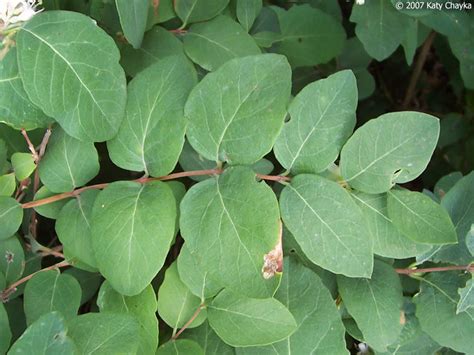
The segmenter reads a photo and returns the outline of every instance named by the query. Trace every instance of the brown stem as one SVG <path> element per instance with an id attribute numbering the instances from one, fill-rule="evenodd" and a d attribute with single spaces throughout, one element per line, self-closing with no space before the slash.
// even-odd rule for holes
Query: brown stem
<path id="1" fill-rule="evenodd" d="M 194 321 L 201 311 L 204 306 L 204 304 L 201 304 L 192 316 L 180 330 L 174 335 L 172 337 L 173 340 L 176 340 L 184 330 L 188 328 L 190 324 Z"/>
<path id="2" fill-rule="evenodd" d="M 27 143 L 29 149 L 33 156 L 35 163 L 38 159 L 38 154 L 34 146 L 27 133 L 25 129 L 21 129 L 21 133 L 25 139 Z"/>
<path id="3" fill-rule="evenodd" d="M 26 276 L 10 285 L 0 293 L 0 298 L 5 302 L 12 293 L 15 292 L 18 286 L 26 282 L 32 278 L 35 275 L 40 272 L 52 270 L 71 265 L 66 261 L 64 259 L 63 261 L 45 268 Z"/>
<path id="4" fill-rule="evenodd" d="M 270 175 L 256 174 L 257 177 L 263 180 L 274 181 L 280 182 L 284 181 L 287 182 L 291 181 L 291 178 L 287 176 L 278 175 L 274 176 L 275 175 Z"/>
<path id="5" fill-rule="evenodd" d="M 402 108 L 406 109 L 411 102 L 415 93 L 416 86 L 421 73 L 427 58 L 430 49 L 436 34 L 436 32 L 432 31 L 424 43 L 421 49 L 416 62 L 406 93 L 405 97 L 402 104 Z"/>
<path id="6" fill-rule="evenodd" d="M 405 275 L 416 273 L 440 272 L 447 271 L 460 270 L 464 270 L 472 272 L 474 271 L 474 264 L 469 264 L 471 265 L 458 266 L 454 266 L 438 267 L 428 268 L 414 269 L 410 268 L 406 269 L 395 269 L 395 271 L 399 274 L 407 274 Z"/>
<path id="7" fill-rule="evenodd" d="M 22 204 L 22 208 L 26 209 L 56 202 L 65 199 L 77 196 L 84 191 L 94 189 L 105 189 L 110 183 L 102 183 L 83 187 L 70 192 L 66 192 L 35 201 L 32 201 Z M 145 183 L 155 181 L 164 181 L 193 176 L 214 175 L 218 175 L 222 173 L 223 169 L 208 169 L 206 170 L 187 171 L 183 172 L 175 173 L 166 176 L 149 178 L 140 178 L 132 181 L 140 183 Z M 290 181 L 290 177 L 282 176 L 276 176 L 257 174 L 255 175 L 261 179 L 280 182 L 285 181 Z"/>
<path id="8" fill-rule="evenodd" d="M 35 161 L 36 165 L 33 181 L 33 197 L 39 189 L 40 184 L 39 169 L 39 165 L 41 160 L 45 153 L 46 147 L 49 141 L 51 134 L 51 126 L 49 126 L 44 135 L 41 143 L 39 147 L 38 151 L 35 151 L 36 157 Z M 31 214 L 30 221 L 30 232 L 35 240 L 37 236 L 37 216 L 36 211 L 33 210 Z"/>

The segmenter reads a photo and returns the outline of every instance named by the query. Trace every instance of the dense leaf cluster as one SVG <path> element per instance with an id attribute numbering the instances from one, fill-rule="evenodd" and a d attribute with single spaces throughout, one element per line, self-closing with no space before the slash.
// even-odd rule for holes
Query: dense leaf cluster
<path id="1" fill-rule="evenodd" d="M 474 247 L 474 164 L 461 153 L 474 145 L 460 143 L 473 129 L 460 115 L 433 115 L 438 108 L 413 110 L 367 108 L 367 98 L 377 97 L 374 63 L 395 57 L 412 64 L 417 48 L 432 41 L 436 31 L 451 59 L 457 58 L 460 69 L 452 72 L 455 95 L 474 88 L 473 16 L 470 12 L 398 11 L 394 0 L 367 0 L 361 5 L 331 1 L 264 2 L 257 0 L 43 1 L 46 9 L 21 26 L 0 33 L 4 39 L 0 67 L 0 223 L 0 288 L 4 302 L 0 307 L 0 352 L 50 354 L 346 354 L 365 342 L 374 353 L 431 354 L 443 348 L 471 354 L 474 348 L 474 284 L 472 279 Z M 418 189 L 421 175 L 440 154 L 458 171 L 440 179 L 432 191 Z M 415 273 L 414 268 L 445 268 L 447 272 Z M 191 177 L 182 182 L 168 181 L 175 177 Z M 410 107 L 414 97 L 410 94 L 404 107 Z M 65 259 L 55 266 L 52 257 Z"/>

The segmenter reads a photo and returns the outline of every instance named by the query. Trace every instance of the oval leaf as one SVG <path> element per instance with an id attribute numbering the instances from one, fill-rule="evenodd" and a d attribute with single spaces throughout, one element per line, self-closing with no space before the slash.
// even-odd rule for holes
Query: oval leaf
<path id="1" fill-rule="evenodd" d="M 32 279 L 27 282 L 24 293 L 24 308 L 27 320 L 27 324 L 31 324 L 43 315 L 53 311 L 58 311 L 64 316 L 66 320 L 70 320 L 76 316 L 80 305 L 82 291 L 78 281 L 73 277 L 66 274 L 62 274 L 58 271 L 46 271 L 35 274 Z"/>
<path id="2" fill-rule="evenodd" d="M 41 355 L 62 354 L 74 354 L 77 350 L 72 340 L 67 335 L 68 330 L 64 319 L 59 312 L 52 312 L 44 315 L 27 328 L 20 338 L 13 344 L 8 354 L 28 354 L 34 349 L 35 354 Z"/>
<path id="3" fill-rule="evenodd" d="M 124 112 L 126 93 L 125 75 L 119 64 L 119 52 L 112 39 L 88 17 L 77 12 L 57 11 L 48 11 L 37 15 L 21 28 L 17 36 L 18 62 L 24 87 L 31 101 L 42 109 L 47 115 L 55 118 L 68 134 L 78 139 L 92 141 L 103 141 L 112 137 L 116 134 Z"/>
<path id="4" fill-rule="evenodd" d="M 280 287 L 275 295 L 276 299 L 286 305 L 296 320 L 297 330 L 287 339 L 266 347 L 253 347 L 239 348 L 237 354 L 268 354 L 272 353 L 279 354 L 348 354 L 344 337 L 345 329 L 338 310 L 331 295 L 321 281 L 318 275 L 292 258 L 285 258 L 283 278 Z"/>
<path id="5" fill-rule="evenodd" d="M 402 259 L 419 255 L 431 249 L 431 245 L 420 244 L 405 236 L 402 232 L 398 230 L 393 221 L 389 218 L 387 208 L 387 194 L 369 194 L 353 191 L 351 194 L 363 213 L 374 242 L 374 253 L 381 256 L 392 258 L 397 258 Z"/>
<path id="6" fill-rule="evenodd" d="M 406 31 L 410 23 L 410 19 L 392 6 L 391 1 L 379 0 L 369 1 L 362 6 L 353 6 L 353 10 L 350 19 L 351 21 L 356 23 L 355 31 L 358 38 L 363 44 L 366 51 L 376 60 L 381 61 L 391 55 L 402 42 L 406 35 Z"/>
<path id="7" fill-rule="evenodd" d="M 455 228 L 446 210 L 428 196 L 422 193 L 405 190 L 392 190 L 388 192 L 388 199 L 387 203 L 388 211 L 388 215 L 395 225 L 404 235 L 418 243 L 435 244 L 452 244 L 457 242 L 457 237 Z"/>
<path id="8" fill-rule="evenodd" d="M 277 140 L 274 148 L 276 158 L 287 170 L 296 173 L 317 173 L 323 171 L 336 160 L 343 145 L 352 132 L 356 122 L 357 92 L 356 80 L 352 71 L 346 70 L 332 75 L 325 79 L 319 80 L 306 86 L 294 99 L 289 108 L 291 119 L 284 127 Z"/>
<path id="9" fill-rule="evenodd" d="M 286 56 L 292 67 L 309 66 L 325 63 L 337 56 L 342 52 L 346 36 L 345 31 L 340 22 L 329 15 L 308 5 L 294 5 L 288 11 L 279 13 L 279 19 L 281 30 L 281 36 L 278 42 L 277 51 Z"/>
<path id="10" fill-rule="evenodd" d="M 6 354 L 8 349 L 9 349 L 12 336 L 12 333 L 10 327 L 8 315 L 3 304 L 0 304 L 0 329 L 2 330 L 0 333 L 0 353 L 5 354 Z"/>
<path id="11" fill-rule="evenodd" d="M 192 91 L 186 104 L 185 113 L 189 120 L 187 135 L 190 143 L 196 151 L 209 160 L 220 161 L 227 161 L 233 164 L 252 164 L 269 152 L 283 124 L 283 120 L 286 114 L 286 105 L 289 99 L 291 71 L 285 57 L 273 54 L 259 55 L 233 59 L 223 65 L 216 71 L 207 75 Z"/>
<path id="12" fill-rule="evenodd" d="M 196 63 L 208 71 L 213 71 L 226 62 L 231 59 L 251 55 L 260 54 L 261 52 L 253 38 L 237 23 L 227 16 L 221 15 L 210 21 L 193 25 L 184 38 L 184 49 L 187 55 Z"/>
<path id="13" fill-rule="evenodd" d="M 175 331 L 179 328 L 183 327 L 193 315 L 201 306 L 201 302 L 200 298 L 192 294 L 185 284 L 180 280 L 176 264 L 174 262 L 166 271 L 164 280 L 158 292 L 158 312 L 161 318 Z M 188 326 L 188 328 L 196 327 L 203 323 L 206 318 L 206 309 L 200 311 L 199 315 Z"/>
<path id="14" fill-rule="evenodd" d="M 381 261 L 376 260 L 374 266 L 374 271 L 371 279 L 359 279 L 347 278 L 338 274 L 337 279 L 340 294 L 345 306 L 356 322 L 363 335 L 365 341 L 376 350 L 381 352 L 386 350 L 387 346 L 396 341 L 402 329 L 402 324 L 400 324 L 400 314 L 403 301 L 401 284 L 398 274 L 396 274 L 393 268 Z"/>
<path id="15" fill-rule="evenodd" d="M 187 354 L 191 355 L 203 355 L 205 354 L 199 344 L 194 341 L 186 339 L 180 339 L 178 340 L 171 340 L 167 342 L 158 348 L 156 355 L 183 355 Z"/>
<path id="16" fill-rule="evenodd" d="M 0 196 L 0 226 L 1 224 L 0 233 L 0 240 L 9 238 L 17 231 L 21 224 L 23 217 L 23 210 L 20 204 L 14 199 L 10 197 Z"/>
<path id="17" fill-rule="evenodd" d="M 435 148 L 439 134 L 439 120 L 433 116 L 418 112 L 398 112 L 385 114 L 368 122 L 358 129 L 343 147 L 340 162 L 342 176 L 355 189 L 369 193 L 380 193 L 388 191 L 396 183 L 404 183 L 412 180 L 419 176 L 425 169 Z"/>
<path id="18" fill-rule="evenodd" d="M 88 313 L 75 318 L 69 322 L 69 336 L 73 339 L 81 354 L 136 354 L 139 343 L 139 325 L 133 316 L 126 314 L 104 313 Z"/>
<path id="19" fill-rule="evenodd" d="M 183 22 L 182 28 L 186 27 L 187 24 L 195 22 L 199 22 L 211 19 L 221 12 L 228 4 L 230 0 L 214 0 L 211 2 L 204 0 L 174 0 L 174 8 L 178 16 Z"/>
<path id="20" fill-rule="evenodd" d="M 12 47 L 0 62 L 0 93 L 0 121 L 4 122 L 16 129 L 24 129 L 29 130 L 46 126 L 54 120 L 47 116 L 36 106 L 30 101 L 25 91 L 18 71 L 17 58 L 17 52 L 15 47 Z"/>
<path id="21" fill-rule="evenodd" d="M 116 5 L 120 20 L 121 25 L 125 36 L 129 43 L 131 43 L 134 48 L 139 48 L 142 42 L 147 23 L 149 4 L 149 0 L 116 0 Z"/>
<path id="22" fill-rule="evenodd" d="M 185 242 L 181 249 L 177 261 L 177 267 L 181 281 L 185 284 L 194 295 L 200 298 L 202 302 L 216 295 L 222 287 L 220 284 L 210 278 L 208 271 L 203 271 L 201 266 L 198 263 L 197 258 L 193 257 Z"/>
<path id="23" fill-rule="evenodd" d="M 123 295 L 132 296 L 142 292 L 160 270 L 164 262 L 174 235 L 176 215 L 176 204 L 173 194 L 168 186 L 160 182 L 156 182 L 143 185 L 132 182 L 117 182 L 110 185 L 100 193 L 95 202 L 92 217 L 92 243 L 98 267 L 106 279 L 110 281 L 112 287 Z"/>
<path id="24" fill-rule="evenodd" d="M 279 220 L 278 203 L 274 194 L 270 187 L 263 182 L 256 182 L 254 173 L 250 169 L 242 167 L 226 169 L 223 175 L 201 182 L 191 188 L 185 196 L 181 204 L 180 226 L 182 235 L 190 252 L 197 260 L 203 271 L 218 282 L 238 292 L 254 297 L 271 297 L 278 284 L 277 277 L 266 281 L 261 273 L 264 262 L 264 256 L 272 250 L 279 241 Z"/>
<path id="25" fill-rule="evenodd" d="M 10 284 L 14 282 L 19 279 L 22 275 L 24 271 L 25 267 L 25 257 L 23 247 L 17 235 L 12 237 L 4 240 L 0 240 L 0 271 L 4 276 L 7 283 Z"/>
<path id="26" fill-rule="evenodd" d="M 116 137 L 107 143 L 108 151 L 113 162 L 121 168 L 134 171 L 144 171 L 146 175 L 159 176 L 165 175 L 173 170 L 177 162 L 184 143 L 186 121 L 184 117 L 184 107 L 188 94 L 196 82 L 196 75 L 194 69 L 184 57 L 173 56 L 159 61 L 138 74 L 130 83 L 128 89 L 128 98 L 125 118 Z"/>
<path id="27" fill-rule="evenodd" d="M 130 46 L 123 46 L 121 53 L 121 63 L 127 74 L 133 77 L 149 66 L 162 59 L 169 56 L 178 55 L 185 56 L 182 42 L 172 33 L 160 26 L 155 26 L 145 34 L 141 47 L 137 49 L 134 49 Z"/>
<path id="28" fill-rule="evenodd" d="M 455 272 L 441 272 L 437 273 L 432 273 L 425 277 L 421 283 L 420 292 L 414 299 L 416 306 L 416 315 L 420 322 L 422 329 L 435 341 L 439 344 L 453 349 L 458 352 L 465 353 L 471 353 L 474 346 L 474 322 L 471 316 L 467 312 L 456 313 L 457 304 L 460 298 L 458 292 L 458 288 L 464 286 L 465 278 Z"/>
<path id="29" fill-rule="evenodd" d="M 16 152 L 11 157 L 11 161 L 12 167 L 15 173 L 15 175 L 18 181 L 24 180 L 30 176 L 36 168 L 36 165 L 33 157 L 31 153 L 22 153 Z"/>
<path id="30" fill-rule="evenodd" d="M 336 183 L 315 175 L 298 175 L 292 179 L 292 182 L 283 189 L 280 199 L 280 205 L 283 221 L 298 243 L 306 256 L 314 263 L 334 273 L 343 274 L 350 277 L 370 277 L 373 265 L 373 243 L 362 214 L 358 207 L 347 192 Z"/>
<path id="31" fill-rule="evenodd" d="M 63 192 L 70 191 L 87 183 L 97 175 L 100 169 L 97 150 L 92 142 L 83 142 L 69 136 L 62 129 L 56 129 L 52 135 L 44 156 L 39 167 L 39 175 L 41 180 L 48 189 L 53 192 Z"/>
<path id="32" fill-rule="evenodd" d="M 77 196 L 66 204 L 61 210 L 57 218 L 55 227 L 58 237 L 67 253 L 73 256 L 73 258 L 86 264 L 93 268 L 97 266 L 97 264 L 92 246 L 91 223 L 93 204 L 99 192 L 96 190 L 88 190 Z"/>
<path id="33" fill-rule="evenodd" d="M 217 296 L 208 307 L 208 312 L 209 322 L 211 326 L 221 339 L 231 346 L 254 346 L 267 345 L 284 339 L 294 332 L 297 326 L 294 318 L 288 309 L 281 303 L 275 299 L 271 298 L 263 299 L 256 299 L 239 296 L 225 290 Z"/>
<path id="34" fill-rule="evenodd" d="M 158 320 L 155 314 L 157 310 L 157 302 L 155 293 L 151 285 L 147 286 L 144 291 L 137 295 L 130 297 L 124 296 L 114 290 L 107 280 L 102 285 L 99 292 L 97 303 L 101 312 L 107 312 L 129 314 L 133 316 L 139 322 L 139 341 L 138 354 L 154 354 L 157 348 L 159 331 L 158 326 Z"/>

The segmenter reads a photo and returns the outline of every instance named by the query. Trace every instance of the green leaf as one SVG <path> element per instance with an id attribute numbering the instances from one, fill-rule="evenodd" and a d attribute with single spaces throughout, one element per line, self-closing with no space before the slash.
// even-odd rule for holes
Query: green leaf
<path id="1" fill-rule="evenodd" d="M 10 173 L 2 176 L 0 176 L 0 196 L 10 196 L 15 192 L 16 186 L 15 174 L 14 173 Z"/>
<path id="2" fill-rule="evenodd" d="M 236 7 L 236 14 L 237 18 L 244 29 L 248 32 L 262 9 L 262 0 L 237 0 Z"/>
<path id="3" fill-rule="evenodd" d="M 20 204 L 14 199 L 10 197 L 0 196 L 0 225 L 2 226 L 0 229 L 0 240 L 9 238 L 18 230 L 21 224 L 23 217 L 23 210 Z"/>
<path id="4" fill-rule="evenodd" d="M 17 56 L 17 51 L 14 46 L 8 52 L 4 58 L 0 62 L 0 91 L 2 94 L 0 97 L 0 121 L 4 122 L 18 130 L 23 128 L 27 130 L 31 130 L 40 127 L 45 127 L 54 120 L 47 116 L 37 107 L 30 101 L 25 91 L 18 71 Z"/>
<path id="5" fill-rule="evenodd" d="M 442 261 L 462 265 L 471 263 L 473 258 L 466 245 L 466 237 L 471 229 L 472 224 L 474 224 L 474 205 L 472 202 L 474 199 L 474 172 L 471 172 L 460 180 L 449 190 L 441 201 L 441 205 L 447 210 L 456 229 L 458 241 L 458 244 L 442 246 L 432 253 L 431 258 L 437 262 Z"/>
<path id="6" fill-rule="evenodd" d="M 36 165 L 33 157 L 31 153 L 14 153 L 11 157 L 11 163 L 16 177 L 18 181 L 22 181 L 29 177 L 33 173 L 36 168 Z"/>
<path id="7" fill-rule="evenodd" d="M 374 243 L 374 253 L 378 255 L 390 258 L 395 258 L 402 259 L 414 256 L 419 255 L 431 249 L 430 245 L 417 243 L 400 232 L 389 217 L 387 210 L 387 194 L 367 194 L 354 191 L 350 194 L 359 206 L 364 216 L 372 236 Z"/>
<path id="8" fill-rule="evenodd" d="M 341 23 L 329 15 L 308 5 L 294 5 L 287 11 L 279 14 L 279 20 L 282 34 L 278 48 L 278 52 L 286 56 L 292 67 L 311 66 L 326 63 L 341 53 L 345 42 L 346 35 Z"/>
<path id="9" fill-rule="evenodd" d="M 211 19 L 223 11 L 228 4 L 230 0 L 214 0 L 211 2 L 204 0 L 175 0 L 174 5 L 175 11 L 178 16 L 183 22 L 182 28 L 184 28 L 187 24 L 196 22 L 200 22 Z"/>
<path id="10" fill-rule="evenodd" d="M 403 301 L 402 294 L 402 290 L 399 277 L 391 266 L 381 261 L 376 260 L 374 264 L 374 271 L 371 279 L 357 279 L 349 278 L 339 275 L 337 277 L 339 291 L 345 306 L 355 320 L 363 335 L 366 342 L 377 351 L 386 351 L 387 347 L 396 341 L 402 329 L 400 322 L 400 314 Z"/>
<path id="11" fill-rule="evenodd" d="M 150 0 L 149 2 L 148 19 L 146 29 L 148 30 L 153 27 L 154 28 L 156 23 L 162 23 L 175 18 L 176 16 L 174 9 L 174 0 L 161 0 L 158 2 L 155 0 Z"/>
<path id="12" fill-rule="evenodd" d="M 69 322 L 69 336 L 73 339 L 81 354 L 136 354 L 139 344 L 139 325 L 133 316 L 126 314 L 104 313 L 88 313 L 75 318 Z"/>
<path id="13" fill-rule="evenodd" d="M 161 182 L 155 182 L 144 185 L 132 182 L 116 182 L 111 184 L 99 194 L 95 202 L 92 215 L 92 243 L 98 267 L 102 274 L 111 284 L 114 289 L 123 295 L 132 296 L 142 292 L 156 275 L 161 268 L 164 262 L 174 235 L 176 215 L 176 204 L 173 194 L 168 186 Z"/>
<path id="14" fill-rule="evenodd" d="M 139 324 L 139 340 L 138 354 L 155 354 L 158 344 L 158 336 L 159 332 L 158 325 L 158 320 L 155 314 L 157 310 L 157 302 L 155 293 L 151 285 L 147 286 L 142 293 L 135 296 L 129 297 L 121 295 L 113 289 L 107 280 L 102 285 L 99 292 L 97 303 L 101 312 L 107 312 L 129 314 L 135 317 Z"/>
<path id="15" fill-rule="evenodd" d="M 24 87 L 31 101 L 38 106 L 49 116 L 54 117 L 69 135 L 81 140 L 102 141 L 109 139 L 115 135 L 122 119 L 125 105 L 126 89 L 125 75 L 119 64 L 119 53 L 112 39 L 89 18 L 79 13 L 60 11 L 48 11 L 37 15 L 21 28 L 16 38 L 18 51 L 18 62 Z"/>
<path id="16" fill-rule="evenodd" d="M 289 122 L 285 124 L 277 140 L 274 148 L 276 157 L 281 164 L 288 170 L 296 174 L 301 173 L 315 173 L 323 171 L 336 160 L 343 145 L 352 132 L 356 122 L 357 92 L 356 79 L 351 71 L 345 70 L 332 75 L 325 79 L 319 80 L 305 87 L 292 102 L 289 108 L 291 118 Z"/>
<path id="17" fill-rule="evenodd" d="M 206 320 L 203 324 L 198 327 L 186 330 L 180 337 L 190 339 L 198 343 L 202 348 L 205 354 L 235 355 L 234 348 L 228 345 L 220 339 L 210 326 L 208 321 Z"/>
<path id="18" fill-rule="evenodd" d="M 446 194 L 463 176 L 461 172 L 457 171 L 455 171 L 444 176 L 440 179 L 438 181 L 434 187 L 433 191 L 435 195 L 440 199 L 438 200 L 442 200 Z"/>
<path id="19" fill-rule="evenodd" d="M 460 296 L 457 306 L 456 310 L 456 314 L 463 312 L 468 313 L 474 321 L 474 279 L 471 278 L 466 284 L 466 286 L 457 290 Z M 472 273 L 471 276 L 472 278 Z"/>
<path id="20" fill-rule="evenodd" d="M 440 272 L 436 273 L 432 273 L 425 277 L 421 283 L 420 291 L 414 299 L 416 306 L 416 315 L 420 322 L 422 329 L 435 341 L 441 345 L 462 353 L 471 353 L 474 346 L 474 339 L 471 334 L 474 334 L 474 323 L 470 315 L 465 312 L 456 314 L 456 310 L 459 299 L 458 288 L 463 287 L 465 278 L 455 272 Z"/>
<path id="21" fill-rule="evenodd" d="M 171 340 L 160 346 L 157 351 L 155 355 L 203 355 L 205 354 L 199 344 L 194 341 L 186 339 L 181 339 L 177 340 Z"/>
<path id="22" fill-rule="evenodd" d="M 293 235 L 306 256 L 314 263 L 334 273 L 341 274 L 351 277 L 370 277 L 373 265 L 373 243 L 362 214 L 359 208 L 351 198 L 348 192 L 336 183 L 315 175 L 297 175 L 283 190 L 280 197 L 280 205 L 282 217 L 286 226 Z"/>
<path id="23" fill-rule="evenodd" d="M 216 163 L 203 157 L 203 156 L 194 150 L 187 140 L 185 142 L 179 158 L 179 163 L 183 170 L 184 171 L 201 170 L 205 170 L 212 169 L 216 168 Z M 209 176 L 192 176 L 190 178 L 196 181 L 201 181 L 205 180 L 209 178 Z"/>
<path id="24" fill-rule="evenodd" d="M 241 354 L 315 354 L 323 353 L 330 354 L 348 354 L 344 338 L 345 330 L 339 313 L 329 292 L 315 273 L 298 262 L 293 258 L 285 258 L 284 271 L 281 285 L 274 297 L 284 304 L 290 311 L 296 320 L 297 330 L 286 340 L 263 347 L 255 347 L 239 348 L 236 353 Z"/>
<path id="25" fill-rule="evenodd" d="M 121 168 L 134 171 L 144 171 L 146 175 L 159 176 L 165 175 L 173 170 L 178 160 L 184 141 L 186 121 L 184 115 L 184 106 L 189 92 L 196 83 L 196 75 L 194 69 L 185 58 L 176 56 L 163 59 L 138 74 L 129 85 L 125 118 L 116 137 L 107 143 L 108 151 L 113 162 Z"/>
<path id="26" fill-rule="evenodd" d="M 201 302 L 200 298 L 192 294 L 190 290 L 186 286 L 180 279 L 178 272 L 177 266 L 175 261 L 166 271 L 164 280 L 158 292 L 158 312 L 160 316 L 173 330 L 173 335 L 178 328 L 182 328 L 201 306 Z M 188 325 L 188 328 L 197 327 L 205 321 L 207 312 L 204 308 L 190 325 Z"/>
<path id="27" fill-rule="evenodd" d="M 435 148 L 439 133 L 439 121 L 436 117 L 418 112 L 398 112 L 385 114 L 375 119 L 370 120 L 356 131 L 344 146 L 341 153 L 340 164 L 342 176 L 355 189 L 369 193 L 380 193 L 388 191 L 396 183 L 404 183 L 412 180 L 419 176 L 425 169 Z"/>
<path id="28" fill-rule="evenodd" d="M 41 180 L 48 189 L 53 192 L 63 192 L 70 191 L 87 183 L 97 175 L 100 169 L 97 150 L 92 142 L 86 142 L 80 141 L 70 136 L 60 129 L 56 129 L 53 133 L 47 147 L 45 156 L 42 159 L 39 168 L 39 175 Z"/>
<path id="29" fill-rule="evenodd" d="M 338 59 L 339 66 L 342 68 L 351 69 L 356 69 L 367 68 L 372 60 L 372 59 L 365 50 L 362 43 L 357 37 L 353 37 L 346 40 L 345 43 L 344 48 Z"/>
<path id="30" fill-rule="evenodd" d="M 202 272 L 208 272 L 210 277 L 220 284 L 240 293 L 253 297 L 271 297 L 278 285 L 278 277 L 266 280 L 262 274 L 265 254 L 270 252 L 279 242 L 279 218 L 278 203 L 274 194 L 270 187 L 263 182 L 257 182 L 254 174 L 250 169 L 243 167 L 228 168 L 223 174 L 196 184 L 188 191 L 181 204 L 181 214 L 180 219 L 181 233 L 191 254 L 202 267 Z"/>
<path id="31" fill-rule="evenodd" d="M 80 305 L 81 295 L 81 287 L 75 278 L 66 274 L 62 274 L 58 271 L 53 270 L 36 273 L 27 283 L 24 293 L 24 307 L 28 326 L 42 316 L 53 311 L 57 311 L 61 313 L 66 320 L 73 319 L 77 314 Z"/>
<path id="32" fill-rule="evenodd" d="M 409 25 L 409 18 L 395 9 L 389 1 L 383 0 L 373 0 L 361 5 L 354 5 L 352 9 L 350 20 L 356 23 L 355 31 L 357 36 L 370 56 L 380 61 L 390 56 L 402 42 L 404 39 L 406 30 Z"/>
<path id="33" fill-rule="evenodd" d="M 371 96 L 374 92 L 376 87 L 375 80 L 371 73 L 366 69 L 357 69 L 353 71 L 357 80 L 358 94 L 358 99 L 359 101 L 367 98 Z"/>
<path id="34" fill-rule="evenodd" d="M 155 26 L 145 34 L 143 41 L 140 48 L 136 49 L 129 45 L 122 47 L 121 59 L 121 63 L 126 73 L 133 77 L 149 66 L 162 59 L 169 56 L 178 55 L 185 56 L 182 42 L 172 33 L 160 26 Z M 164 0 L 160 0 L 160 6 L 163 1 Z"/>
<path id="35" fill-rule="evenodd" d="M 79 283 L 82 290 L 81 305 L 90 300 L 94 296 L 95 296 L 100 287 L 103 280 L 102 276 L 98 273 L 94 273 L 82 270 L 75 267 L 71 267 L 66 269 L 63 273 L 73 276 Z"/>
<path id="36" fill-rule="evenodd" d="M 13 237 L 4 240 L 0 240 L 0 271 L 4 276 L 8 285 L 18 280 L 22 275 L 24 271 L 25 267 L 25 257 L 23 248 L 17 236 L 11 236 Z"/>
<path id="37" fill-rule="evenodd" d="M 399 231 L 409 238 L 419 243 L 434 244 L 452 244 L 457 242 L 457 238 L 455 228 L 446 210 L 441 206 L 426 195 L 422 193 L 406 190 L 401 190 L 395 189 L 388 192 L 387 206 L 388 208 L 388 216 Z"/>
<path id="38" fill-rule="evenodd" d="M 35 354 L 42 355 L 62 354 L 67 355 L 76 353 L 77 349 L 73 341 L 67 336 L 68 330 L 63 316 L 58 312 L 52 312 L 44 315 L 29 326 L 23 334 L 12 346 L 8 354 L 26 354 L 31 353 L 33 348 Z"/>
<path id="39" fill-rule="evenodd" d="M 184 49 L 186 53 L 192 60 L 203 68 L 209 71 L 214 71 L 223 64 L 231 59 L 251 55 L 261 54 L 261 52 L 253 38 L 237 23 L 227 16 L 220 15 L 210 21 L 192 25 L 184 38 Z"/>
<path id="40" fill-rule="evenodd" d="M 474 51 L 473 47 L 474 43 L 471 35 L 474 27 L 471 15 L 470 17 L 465 23 L 460 19 L 454 21 L 464 23 L 463 30 L 453 35 L 448 37 L 449 43 L 453 53 L 457 58 L 459 60 L 461 76 L 467 89 L 474 89 L 474 72 L 473 68 L 474 64 Z M 460 10 L 455 12 L 461 12 Z"/>
<path id="41" fill-rule="evenodd" d="M 5 354 L 6 354 L 11 342 L 12 334 L 10 327 L 8 315 L 3 304 L 0 303 L 0 329 L 2 330 L 0 333 L 0 353 Z"/>
<path id="42" fill-rule="evenodd" d="M 261 299 L 248 298 L 234 294 L 224 289 L 212 302 L 208 307 L 208 314 L 209 322 L 211 326 L 221 339 L 231 346 L 261 346 L 270 344 L 285 339 L 296 330 L 297 326 L 294 318 L 288 309 L 281 303 L 275 299 L 271 298 Z"/>
<path id="43" fill-rule="evenodd" d="M 415 315 L 415 306 L 410 299 L 405 298 L 403 310 L 404 314 L 404 323 L 402 331 L 397 341 L 390 345 L 387 352 L 379 353 L 378 351 L 376 355 L 391 355 L 395 354 L 404 355 L 429 354 L 435 354 L 441 347 L 424 332 L 422 330 L 418 320 Z"/>
<path id="44" fill-rule="evenodd" d="M 190 143 L 197 152 L 207 159 L 217 161 L 227 161 L 233 164 L 251 164 L 260 159 L 270 151 L 282 126 L 290 93 L 290 68 L 285 57 L 273 54 L 265 54 L 230 60 L 214 72 L 209 74 L 192 90 L 185 107 L 185 114 L 189 121 L 187 136 Z"/>
<path id="45" fill-rule="evenodd" d="M 209 272 L 203 270 L 197 259 L 191 253 L 188 248 L 186 242 L 181 249 L 177 261 L 177 268 L 179 273 L 179 277 L 184 285 L 196 296 L 200 298 L 202 303 L 203 301 L 216 295 L 222 288 L 222 286 L 214 280 L 209 277 Z"/>
<path id="46" fill-rule="evenodd" d="M 65 251 L 76 259 L 88 265 L 93 268 L 97 267 L 97 263 L 92 246 L 91 223 L 93 205 L 96 198 L 99 193 L 97 190 L 89 190 L 82 193 L 71 200 L 62 208 L 57 218 L 55 229 L 58 237 L 62 244 Z"/>
<path id="47" fill-rule="evenodd" d="M 120 20 L 121 25 L 125 36 L 129 43 L 131 43 L 134 48 L 139 48 L 142 42 L 147 22 L 149 7 L 149 0 L 135 0 L 131 1 L 127 0 L 116 0 L 116 5 Z"/>
<path id="48" fill-rule="evenodd" d="M 58 201 L 39 206 L 34 207 L 35 211 L 39 214 L 45 217 L 52 219 L 56 219 L 60 212 L 63 207 L 70 199 L 63 199 Z M 34 197 L 35 201 L 50 197 L 56 195 L 56 194 L 50 191 L 46 186 L 42 186 L 36 193 Z"/>

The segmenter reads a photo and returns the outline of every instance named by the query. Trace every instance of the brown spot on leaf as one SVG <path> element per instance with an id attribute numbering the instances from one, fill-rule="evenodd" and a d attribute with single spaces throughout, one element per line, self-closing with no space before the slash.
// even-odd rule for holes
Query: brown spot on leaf
<path id="1" fill-rule="evenodd" d="M 277 272 L 282 272 L 283 266 L 283 261 L 282 238 L 282 224 L 279 220 L 279 236 L 277 245 L 268 253 L 264 255 L 264 261 L 262 269 L 263 278 L 268 279 L 274 277 Z"/>

